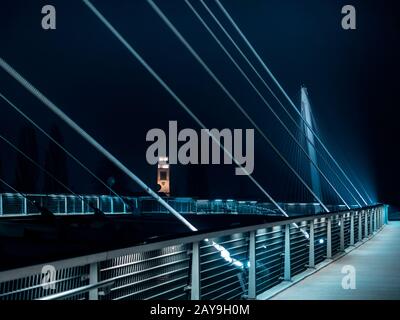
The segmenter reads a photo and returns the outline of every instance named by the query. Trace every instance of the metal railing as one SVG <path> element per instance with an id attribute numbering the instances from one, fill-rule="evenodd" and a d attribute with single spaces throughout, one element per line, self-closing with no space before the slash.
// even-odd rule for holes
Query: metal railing
<path id="1" fill-rule="evenodd" d="M 19 194 L 11 193 L 2 193 L 0 196 L 0 216 L 41 214 L 37 207 L 29 201 L 34 201 L 42 206 L 47 208 L 52 212 L 56 214 L 89 214 L 94 212 L 93 207 L 97 207 L 106 213 L 123 213 L 132 212 L 137 206 L 137 198 L 121 197 L 101 195 L 82 195 L 78 196 L 65 194 L 25 194 L 25 197 Z"/>
<path id="2" fill-rule="evenodd" d="M 379 231 L 387 221 L 387 206 L 379 205 L 368 208 L 310 216 L 201 234 L 196 232 L 189 236 L 64 260 L 50 262 L 45 266 L 39 265 L 0 272 L 0 300 L 39 299 L 91 299 L 95 300 L 164 299 L 225 299 L 254 299 L 260 294 L 282 282 L 288 280 L 323 261 L 343 252 L 346 248 L 366 239 L 372 234 Z M 242 267 L 235 266 L 211 245 L 213 240 L 224 247 L 232 257 L 242 262 Z M 300 228 L 310 236 L 306 238 Z"/>
<path id="3" fill-rule="evenodd" d="M 93 206 L 98 208 L 107 214 L 140 213 L 168 213 L 167 209 L 151 197 L 146 196 L 134 197 L 129 196 L 93 195 L 47 194 L 26 194 L 25 197 L 19 194 L 13 193 L 0 193 L 0 216 L 21 215 L 39 214 L 39 209 L 27 200 L 35 201 L 40 205 L 45 207 L 55 214 L 90 214 L 94 212 Z M 245 201 L 230 199 L 201 200 L 188 197 L 182 198 L 166 197 L 166 202 L 179 212 L 183 214 L 241 214 L 282 215 L 273 204 L 247 200 Z M 321 209 L 319 203 L 280 203 L 281 207 L 290 215 L 303 215 L 320 213 Z M 343 209 L 339 206 L 329 206 L 330 210 L 335 211 Z"/>

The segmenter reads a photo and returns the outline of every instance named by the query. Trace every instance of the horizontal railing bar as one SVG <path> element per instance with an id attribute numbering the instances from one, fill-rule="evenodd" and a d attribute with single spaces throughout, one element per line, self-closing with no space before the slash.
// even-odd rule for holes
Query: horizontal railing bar
<path id="1" fill-rule="evenodd" d="M 95 284 L 92 284 L 73 289 L 55 294 L 46 296 L 38 299 L 36 300 L 55 300 L 62 299 L 75 296 L 76 295 L 88 292 L 88 291 L 107 286 L 109 286 L 113 285 L 113 281 L 103 281 Z"/>
<path id="2" fill-rule="evenodd" d="M 149 297 L 147 297 L 143 300 L 149 300 L 154 299 L 160 296 L 174 291 L 179 290 L 179 289 L 184 290 L 185 285 L 181 287 L 175 287 L 170 289 L 154 295 Z"/>
<path id="3" fill-rule="evenodd" d="M 13 291 L 11 291 L 0 293 L 0 298 L 10 295 L 15 294 L 21 293 L 26 291 L 38 289 L 43 287 L 43 284 L 41 283 L 28 287 L 27 287 Z M 85 275 L 75 275 L 77 276 L 73 276 L 66 278 L 59 279 L 52 281 L 46 282 L 46 286 L 48 286 L 53 284 L 57 285 L 56 284 L 69 281 L 80 278 Z"/>
<path id="4" fill-rule="evenodd" d="M 125 267 L 134 265 L 158 259 L 180 254 L 185 253 L 188 251 L 186 250 L 180 250 L 182 251 L 173 252 L 166 254 L 161 255 L 145 259 L 146 260 L 135 261 L 118 265 L 107 267 L 100 269 L 101 272 L 103 272 Z"/>
<path id="5" fill-rule="evenodd" d="M 132 293 L 119 297 L 118 297 L 113 300 L 121 300 L 128 297 L 142 293 L 150 290 L 151 289 L 152 289 L 164 286 L 179 280 L 182 280 L 188 277 L 184 276 L 182 276 L 182 277 L 174 279 L 161 283 L 149 288 L 142 289 L 138 291 Z M 176 288 L 172 288 L 174 289 L 168 290 L 169 291 L 176 290 Z"/>
<path id="6" fill-rule="evenodd" d="M 279 269 L 275 269 L 277 270 L 272 271 L 265 275 L 258 277 L 257 279 L 260 285 L 261 284 L 262 284 L 269 281 L 270 279 L 271 281 L 274 277 L 279 277 L 279 275 L 277 276 L 276 275 L 272 277 L 270 276 L 273 275 L 277 273 L 282 274 L 283 274 L 283 270 Z M 262 278 L 263 279 L 267 277 L 269 277 L 269 279 L 265 281 L 259 282 Z"/>
<path id="7" fill-rule="evenodd" d="M 190 259 L 188 258 L 187 258 L 180 260 L 167 263 L 160 265 L 155 266 L 150 268 L 148 268 L 141 270 L 135 271 L 121 275 L 116 276 L 111 279 L 115 280 L 121 279 L 137 275 L 140 275 L 147 272 L 156 270 L 161 268 L 170 266 L 172 265 L 181 263 L 186 262 Z"/>
<path id="8" fill-rule="evenodd" d="M 130 287 L 135 285 L 142 284 L 148 281 L 153 280 L 158 278 L 176 273 L 178 273 L 186 270 L 190 268 L 189 267 L 185 267 L 183 268 L 177 269 L 167 272 L 159 274 L 157 274 L 154 276 L 143 279 L 125 284 L 120 285 L 113 288 L 109 291 L 115 291 Z M 122 279 L 120 278 L 113 277 L 106 280 L 113 280 L 117 281 Z"/>

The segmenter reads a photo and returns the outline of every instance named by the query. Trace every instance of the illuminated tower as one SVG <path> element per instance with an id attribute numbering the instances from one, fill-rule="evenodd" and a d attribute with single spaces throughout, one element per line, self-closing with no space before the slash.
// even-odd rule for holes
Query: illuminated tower
<path id="1" fill-rule="evenodd" d="M 312 113 L 308 97 L 307 87 L 301 86 L 301 112 L 303 117 L 308 125 L 309 126 L 305 125 L 302 121 L 302 126 L 306 136 L 307 137 L 306 142 L 308 154 L 312 160 L 317 166 L 317 161 L 314 138 L 313 134 L 310 128 L 315 132 L 315 128 L 313 128 Z M 321 186 L 319 173 L 314 165 L 310 161 L 310 170 L 312 189 L 315 194 L 318 198 L 322 200 Z"/>
<path id="2" fill-rule="evenodd" d="M 168 157 L 159 157 L 158 163 L 157 178 L 157 184 L 161 187 L 159 191 L 157 192 L 163 193 L 169 196 L 170 192 L 170 174 L 169 170 Z"/>

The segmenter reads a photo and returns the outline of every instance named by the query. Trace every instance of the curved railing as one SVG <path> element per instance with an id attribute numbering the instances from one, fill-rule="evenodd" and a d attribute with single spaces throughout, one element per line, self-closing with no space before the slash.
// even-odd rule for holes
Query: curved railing
<path id="1" fill-rule="evenodd" d="M 133 299 L 227 299 L 254 299 L 281 283 L 292 279 L 303 273 L 344 253 L 348 248 L 366 240 L 383 227 L 387 218 L 386 206 L 379 205 L 357 210 L 337 212 L 224 230 L 207 233 L 195 233 L 186 237 L 152 243 L 64 260 L 50 262 L 45 265 L 39 265 L 0 272 L 0 300 L 39 299 L 105 299 L 110 300 Z M 212 245 L 213 241 L 224 247 L 232 258 L 242 262 L 242 267 L 235 266 L 227 256 Z"/>

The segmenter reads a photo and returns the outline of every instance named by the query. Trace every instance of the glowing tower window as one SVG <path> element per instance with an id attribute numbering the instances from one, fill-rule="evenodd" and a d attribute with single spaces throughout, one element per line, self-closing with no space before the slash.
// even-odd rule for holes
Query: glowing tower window
<path id="1" fill-rule="evenodd" d="M 157 178 L 157 184 L 160 185 L 160 189 L 158 192 L 164 194 L 168 196 L 170 195 L 170 175 L 169 170 L 168 157 L 159 157 L 158 163 Z"/>

